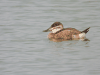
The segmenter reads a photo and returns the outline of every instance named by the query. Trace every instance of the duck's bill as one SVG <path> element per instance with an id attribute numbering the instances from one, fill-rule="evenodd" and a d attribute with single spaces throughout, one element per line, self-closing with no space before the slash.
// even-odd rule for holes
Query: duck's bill
<path id="1" fill-rule="evenodd" d="M 49 29 L 43 30 L 43 32 L 47 32 L 51 30 L 48 30 L 51 28 L 47 28 Z"/>

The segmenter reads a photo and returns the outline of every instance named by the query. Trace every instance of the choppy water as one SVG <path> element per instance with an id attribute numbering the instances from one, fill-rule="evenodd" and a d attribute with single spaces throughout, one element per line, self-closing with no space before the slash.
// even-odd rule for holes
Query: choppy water
<path id="1" fill-rule="evenodd" d="M 0 75 L 100 75 L 100 0 L 0 0 Z M 65 28 L 70 27 L 76 28 L 77 29 L 81 31 L 89 27 L 91 27 L 89 32 L 87 34 L 87 38 L 91 41 L 72 41 L 54 42 L 47 39 L 47 33 L 41 32 L 44 30 L 48 28 L 53 22 L 58 21 L 62 22 Z"/>

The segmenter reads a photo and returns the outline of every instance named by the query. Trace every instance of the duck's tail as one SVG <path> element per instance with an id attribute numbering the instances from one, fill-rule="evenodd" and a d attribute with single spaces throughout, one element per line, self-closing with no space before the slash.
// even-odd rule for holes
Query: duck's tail
<path id="1" fill-rule="evenodd" d="M 90 27 L 88 28 L 81 32 L 81 33 L 85 33 L 85 34 L 89 31 Z"/>
<path id="2" fill-rule="evenodd" d="M 86 29 L 79 34 L 80 39 L 85 38 L 87 36 L 85 34 L 89 31 L 90 27 Z"/>

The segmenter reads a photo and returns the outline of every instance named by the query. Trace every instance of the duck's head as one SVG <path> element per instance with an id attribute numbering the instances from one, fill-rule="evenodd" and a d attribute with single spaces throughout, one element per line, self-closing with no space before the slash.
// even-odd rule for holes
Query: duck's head
<path id="1" fill-rule="evenodd" d="M 51 31 L 53 33 L 57 33 L 55 32 L 59 31 L 63 29 L 63 24 L 59 22 L 55 22 L 50 26 L 52 27 L 47 28 L 49 29 L 42 31 L 45 32 Z"/>

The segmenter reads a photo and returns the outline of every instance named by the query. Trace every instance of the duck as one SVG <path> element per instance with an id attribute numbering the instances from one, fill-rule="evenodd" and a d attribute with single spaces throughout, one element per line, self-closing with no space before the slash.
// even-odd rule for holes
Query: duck
<path id="1" fill-rule="evenodd" d="M 47 38 L 48 37 L 50 39 L 59 39 L 68 40 L 72 40 L 85 39 L 86 37 L 86 33 L 89 31 L 90 27 L 82 31 L 80 31 L 74 28 L 64 28 L 62 23 L 60 22 L 54 22 L 49 28 L 43 31 L 44 32 L 52 31 L 48 34 Z"/>

